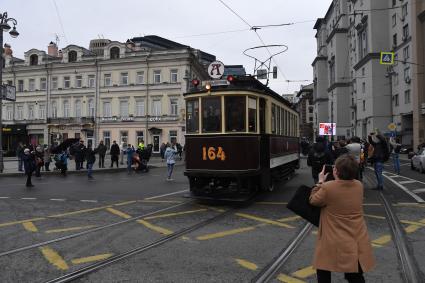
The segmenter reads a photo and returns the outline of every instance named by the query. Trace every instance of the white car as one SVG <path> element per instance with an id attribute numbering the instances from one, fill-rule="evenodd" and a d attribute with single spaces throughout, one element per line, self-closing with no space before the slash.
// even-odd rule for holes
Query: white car
<path id="1" fill-rule="evenodd" d="M 425 173 L 425 148 L 421 148 L 420 151 L 411 158 L 411 169 L 414 170 L 418 169 L 421 173 Z"/>

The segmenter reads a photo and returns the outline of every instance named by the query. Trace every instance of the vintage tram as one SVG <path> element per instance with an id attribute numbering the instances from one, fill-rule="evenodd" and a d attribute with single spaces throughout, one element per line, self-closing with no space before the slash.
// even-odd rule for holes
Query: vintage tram
<path id="1" fill-rule="evenodd" d="M 291 175 L 299 165 L 299 116 L 289 102 L 254 78 L 250 76 L 234 77 L 229 75 L 226 80 L 207 82 L 204 86 L 195 88 L 184 95 L 186 106 L 186 134 L 185 138 L 186 162 L 186 169 L 184 173 L 189 179 L 191 195 L 198 198 L 219 198 L 244 199 L 259 190 L 273 190 L 277 179 Z"/>

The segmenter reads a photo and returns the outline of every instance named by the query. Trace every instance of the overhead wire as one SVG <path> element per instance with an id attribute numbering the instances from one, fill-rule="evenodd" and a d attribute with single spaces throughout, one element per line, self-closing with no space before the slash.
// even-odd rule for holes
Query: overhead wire
<path id="1" fill-rule="evenodd" d="M 65 31 L 59 10 L 56 3 L 56 0 L 52 0 L 53 3 L 55 8 L 56 12 L 61 28 L 63 35 L 66 41 L 68 45 L 69 44 L 68 39 L 67 39 Z"/>

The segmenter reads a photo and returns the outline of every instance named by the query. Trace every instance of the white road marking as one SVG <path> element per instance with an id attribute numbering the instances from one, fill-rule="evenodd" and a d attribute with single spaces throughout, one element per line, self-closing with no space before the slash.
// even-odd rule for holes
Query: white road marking
<path id="1" fill-rule="evenodd" d="M 392 174 L 393 175 L 387 175 L 390 176 L 397 176 L 403 178 L 405 178 L 407 180 L 414 181 L 418 183 L 423 184 L 425 185 L 425 182 L 424 182 L 414 179 L 404 176 L 398 175 L 393 174 L 394 173 L 383 171 L 388 174 Z"/>
<path id="2" fill-rule="evenodd" d="M 0 199 L 9 199 L 11 197 L 0 197 Z"/>
<path id="3" fill-rule="evenodd" d="M 402 184 L 406 184 L 415 183 L 418 181 L 413 180 L 410 180 L 406 181 L 401 181 L 398 183 Z"/>
<path id="4" fill-rule="evenodd" d="M 167 194 L 155 196 L 153 197 L 143 199 L 145 200 L 151 200 L 161 198 L 167 196 L 178 194 L 190 191 L 186 189 L 187 190 L 183 190 Z"/>
<path id="5" fill-rule="evenodd" d="M 418 189 L 412 191 L 415 193 L 425 193 L 425 188 L 423 189 Z"/>
<path id="6" fill-rule="evenodd" d="M 49 199 L 52 201 L 66 201 L 66 199 Z"/>
<path id="7" fill-rule="evenodd" d="M 82 202 L 96 203 L 99 201 L 96 200 L 79 200 Z"/>
<path id="8" fill-rule="evenodd" d="M 36 198 L 20 198 L 23 200 L 36 200 Z"/>
<path id="9" fill-rule="evenodd" d="M 384 175 L 387 179 L 393 183 L 398 187 L 401 189 L 406 193 L 416 200 L 417 202 L 421 203 L 425 203 L 425 200 L 420 197 L 401 184 L 397 182 L 391 178 L 387 177 L 389 176 Z"/>

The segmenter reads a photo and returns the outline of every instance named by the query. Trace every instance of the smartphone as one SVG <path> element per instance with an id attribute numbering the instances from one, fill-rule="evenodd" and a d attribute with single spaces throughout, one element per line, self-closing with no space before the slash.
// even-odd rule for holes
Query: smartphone
<path id="1" fill-rule="evenodd" d="M 325 175 L 328 174 L 328 175 L 325 181 L 327 181 L 334 180 L 333 171 L 333 165 L 325 165 Z"/>

